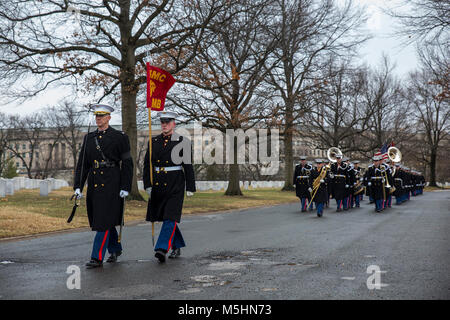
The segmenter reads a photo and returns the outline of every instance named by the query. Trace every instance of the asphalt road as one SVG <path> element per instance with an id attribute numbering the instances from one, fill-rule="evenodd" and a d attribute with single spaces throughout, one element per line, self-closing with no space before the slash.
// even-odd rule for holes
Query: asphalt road
<path id="1" fill-rule="evenodd" d="M 125 227 L 123 239 L 124 253 L 116 264 L 105 264 L 103 268 L 87 270 L 83 265 L 89 260 L 94 232 L 66 233 L 18 241 L 0 242 L 0 299 L 394 299 L 450 299 L 450 191 L 425 193 L 400 206 L 396 206 L 382 213 L 376 213 L 366 199 L 359 208 L 337 214 L 332 208 L 326 210 L 322 218 L 318 218 L 314 212 L 300 213 L 300 204 L 291 204 L 219 214 L 184 217 L 180 226 L 187 244 L 180 258 L 161 264 L 154 258 L 151 243 L 151 225 L 146 223 Z M 67 282 L 74 283 L 67 272 L 68 266 L 78 266 L 80 271 L 80 289 L 68 289 Z"/>

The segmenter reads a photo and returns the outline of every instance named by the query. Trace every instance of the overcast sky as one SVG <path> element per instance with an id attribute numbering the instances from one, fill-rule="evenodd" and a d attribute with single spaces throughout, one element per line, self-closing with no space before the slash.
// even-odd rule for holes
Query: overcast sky
<path id="1" fill-rule="evenodd" d="M 392 37 L 392 34 L 395 30 L 395 22 L 388 16 L 383 13 L 381 8 L 387 8 L 387 6 L 395 6 L 400 4 L 403 0 L 354 0 L 358 3 L 367 7 L 367 12 L 369 19 L 367 23 L 367 27 L 373 35 L 373 39 L 369 40 L 362 48 L 360 52 L 360 56 L 361 62 L 365 61 L 371 66 L 375 66 L 379 64 L 383 53 L 389 56 L 391 62 L 396 64 L 396 72 L 399 77 L 405 77 L 411 71 L 417 68 L 418 64 L 414 46 L 413 45 L 403 46 L 400 39 Z M 46 92 L 20 105 L 14 104 L 5 105 L 0 107 L 0 112 L 30 114 L 44 107 L 56 104 L 63 99 L 68 97 L 71 94 L 67 90 L 55 89 Z M 121 118 L 119 112 L 113 116 L 112 123 L 116 124 L 121 123 Z M 345 2 L 345 0 L 336 0 L 339 2 Z M 91 102 L 86 99 L 85 103 Z"/>

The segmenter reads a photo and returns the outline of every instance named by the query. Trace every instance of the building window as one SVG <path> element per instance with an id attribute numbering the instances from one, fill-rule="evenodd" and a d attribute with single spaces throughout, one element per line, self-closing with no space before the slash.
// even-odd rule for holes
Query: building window
<path id="1" fill-rule="evenodd" d="M 24 143 L 22 146 L 23 151 L 24 150 L 26 149 L 26 145 Z"/>

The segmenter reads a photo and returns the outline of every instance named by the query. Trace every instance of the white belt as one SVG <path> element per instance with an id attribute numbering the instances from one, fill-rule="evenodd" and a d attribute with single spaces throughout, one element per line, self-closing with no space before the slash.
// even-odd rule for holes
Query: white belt
<path id="1" fill-rule="evenodd" d="M 383 177 L 371 177 L 371 179 L 383 179 Z"/>
<path id="2" fill-rule="evenodd" d="M 347 176 L 343 175 L 333 175 L 336 177 L 344 177 L 345 178 Z"/>
<path id="3" fill-rule="evenodd" d="M 401 178 L 395 178 L 395 180 L 399 181 L 403 181 L 402 180 Z"/>
<path id="4" fill-rule="evenodd" d="M 182 166 L 171 166 L 169 167 L 155 167 L 155 170 L 158 171 L 173 171 L 182 170 Z"/>
<path id="5" fill-rule="evenodd" d="M 297 178 L 309 178 L 309 176 L 297 176 Z"/>

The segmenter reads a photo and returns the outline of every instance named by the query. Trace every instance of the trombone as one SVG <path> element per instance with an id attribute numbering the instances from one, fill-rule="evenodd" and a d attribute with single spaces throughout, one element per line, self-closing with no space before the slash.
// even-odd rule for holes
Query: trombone
<path id="1" fill-rule="evenodd" d="M 337 162 L 337 160 L 336 156 L 339 155 L 342 157 L 342 153 L 340 149 L 336 147 L 332 147 L 327 150 L 327 157 L 330 162 L 327 165 L 323 166 L 320 172 L 319 176 L 317 176 L 313 182 L 313 193 L 310 201 L 308 205 L 307 210 L 308 210 L 313 201 L 314 198 L 320 186 L 320 180 L 323 180 L 326 176 L 327 171 L 331 169 L 331 163 L 333 163 Z"/>

